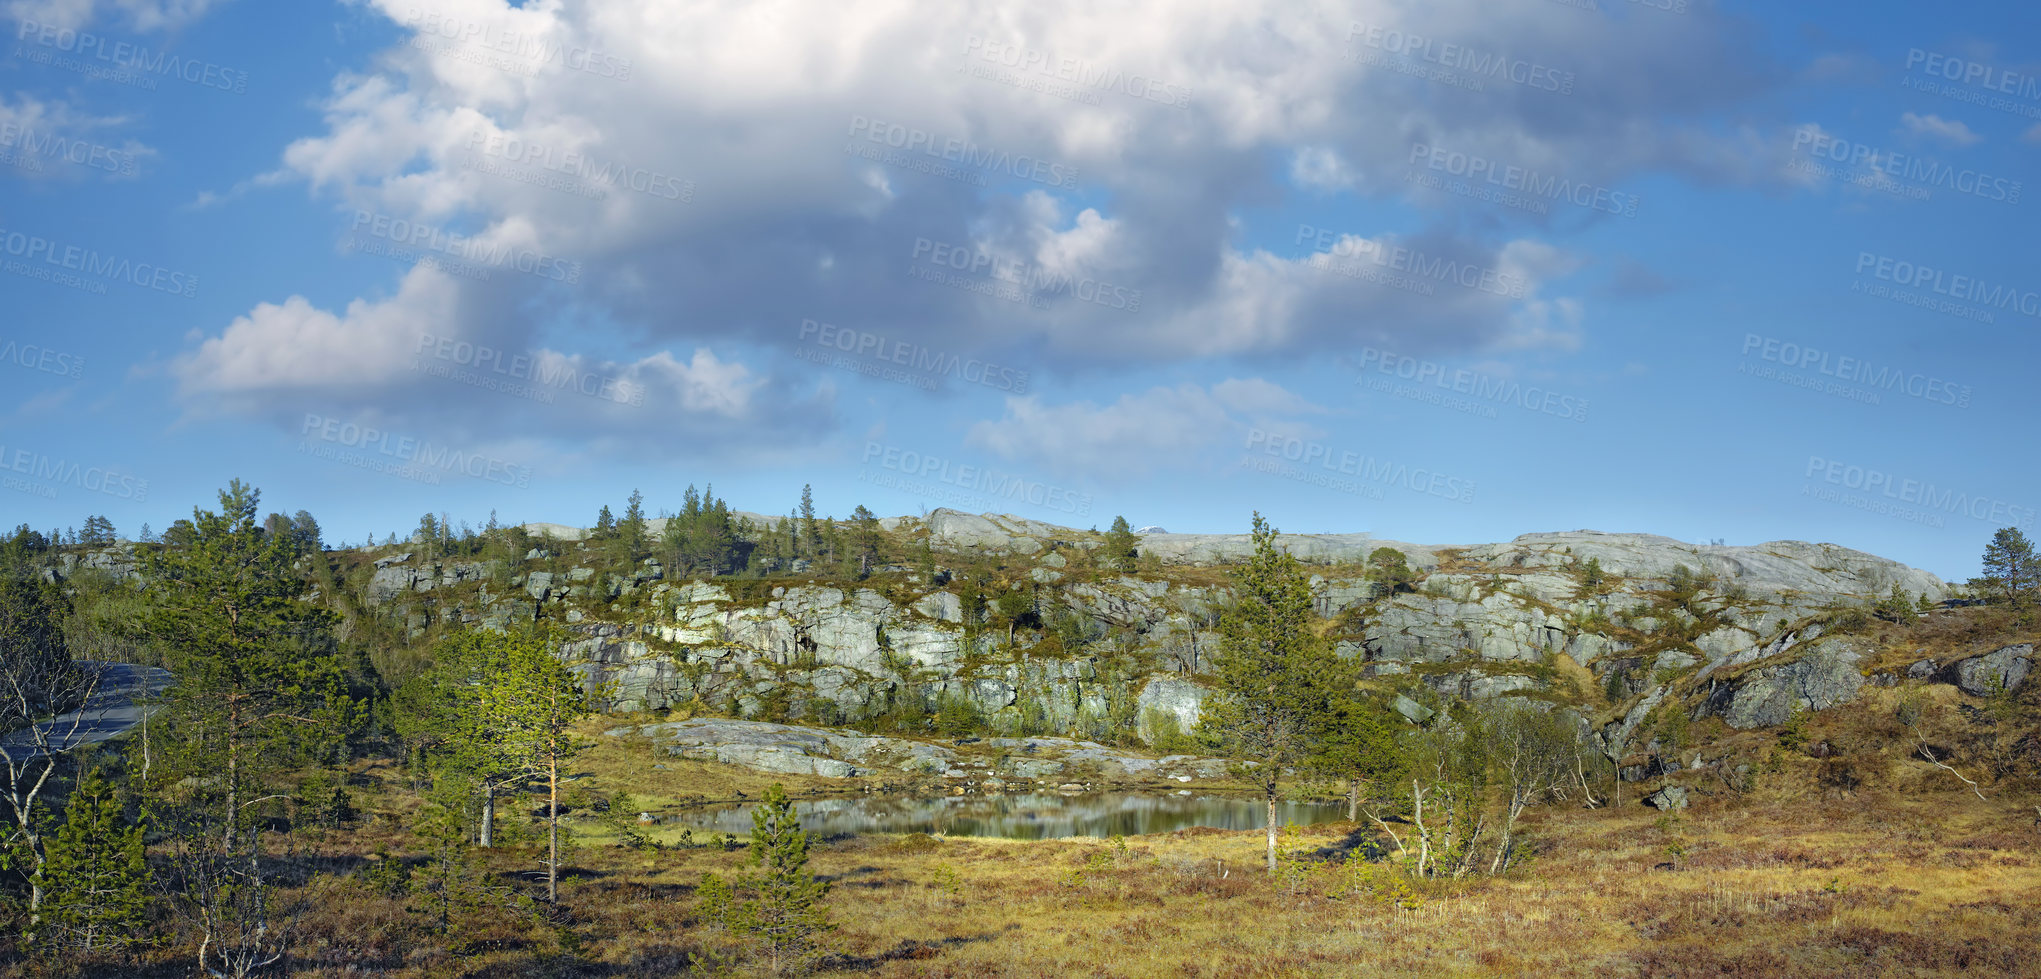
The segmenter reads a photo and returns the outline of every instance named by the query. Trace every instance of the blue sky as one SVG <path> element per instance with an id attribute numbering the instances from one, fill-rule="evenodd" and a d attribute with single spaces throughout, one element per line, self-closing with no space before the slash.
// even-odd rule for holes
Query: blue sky
<path id="1" fill-rule="evenodd" d="M 1578 527 L 1657 533 L 1693 541 L 1831 540 L 1963 579 L 1997 526 L 2033 527 L 2041 492 L 2027 434 L 2041 290 L 2029 243 L 2041 105 L 2041 14 L 2026 5 L 1843 4 L 1452 2 L 903 6 L 414 0 L 258 4 L 242 0 L 11 0 L 0 86 L 0 521 L 50 528 L 104 513 L 125 534 L 168 525 L 236 476 L 261 486 L 268 508 L 314 512 L 333 542 L 410 530 L 421 513 L 584 524 L 640 487 L 654 512 L 706 482 L 739 509 L 784 513 L 810 482 L 823 512 L 913 513 L 939 505 L 1100 527 L 1117 514 L 1174 531 L 1240 532 L 1256 508 L 1282 528 L 1464 544 Z"/>

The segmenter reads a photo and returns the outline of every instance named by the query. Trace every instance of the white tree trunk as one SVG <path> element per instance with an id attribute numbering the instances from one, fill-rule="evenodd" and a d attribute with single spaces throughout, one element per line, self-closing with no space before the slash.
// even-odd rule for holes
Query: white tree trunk
<path id="1" fill-rule="evenodd" d="M 1274 875 L 1277 865 L 1277 830 L 1276 819 L 1277 815 L 1275 794 L 1271 793 L 1267 797 L 1267 824 L 1266 835 L 1267 857 L 1267 869 L 1270 874 Z"/>
<path id="2" fill-rule="evenodd" d="M 494 834 L 493 829 L 495 813 L 495 786 L 493 782 L 485 780 L 483 784 L 483 797 L 479 837 L 479 845 L 484 848 L 493 847 Z"/>

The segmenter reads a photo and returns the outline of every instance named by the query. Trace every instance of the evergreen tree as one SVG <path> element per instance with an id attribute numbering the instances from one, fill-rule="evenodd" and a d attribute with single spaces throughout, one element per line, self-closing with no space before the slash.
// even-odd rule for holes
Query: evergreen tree
<path id="1" fill-rule="evenodd" d="M 667 517 L 661 537 L 661 547 L 669 574 L 680 575 L 690 573 L 689 560 L 693 550 L 691 541 L 693 522 L 689 516 L 690 504 L 698 511 L 699 503 L 694 487 L 690 484 L 685 493 L 681 510 Z"/>
<path id="2" fill-rule="evenodd" d="M 244 810 L 250 799 L 268 796 L 280 771 L 328 758 L 362 720 L 361 706 L 350 697 L 330 629 L 332 615 L 302 600 L 307 584 L 291 567 L 297 553 L 291 538 L 264 535 L 255 522 L 260 492 L 236 479 L 219 494 L 220 511 L 194 508 L 192 544 L 145 555 L 145 577 L 150 583 L 151 606 L 143 616 L 144 630 L 165 648 L 166 664 L 178 678 L 169 695 L 171 763 L 164 774 L 199 777 L 211 790 L 200 794 L 219 808 L 198 816 L 216 827 L 227 853 L 236 852 L 235 837 L 252 816 Z"/>
<path id="3" fill-rule="evenodd" d="M 102 546 L 115 543 L 118 539 L 114 527 L 108 518 L 100 515 L 87 517 L 79 541 L 86 546 Z"/>
<path id="4" fill-rule="evenodd" d="M 1122 572 L 1132 572 L 1136 569 L 1138 537 L 1133 533 L 1131 526 L 1124 516 L 1116 516 L 1106 536 L 1103 548 L 1103 559 L 1109 568 Z"/>
<path id="5" fill-rule="evenodd" d="M 751 866 L 761 870 L 747 882 L 756 888 L 757 896 L 732 910 L 736 929 L 757 939 L 766 950 L 772 970 L 777 974 L 787 966 L 802 963 L 817 952 L 817 939 L 833 927 L 827 920 L 827 909 L 819 903 L 830 887 L 807 870 L 808 835 L 799 828 L 795 810 L 782 785 L 776 783 L 769 787 L 764 801 L 754 808 L 749 858 Z"/>
<path id="6" fill-rule="evenodd" d="M 1413 574 L 1407 563 L 1407 557 L 1400 550 L 1380 546 L 1370 554 L 1368 560 L 1371 578 L 1383 587 L 1383 594 L 1393 594 L 1411 589 Z"/>
<path id="7" fill-rule="evenodd" d="M 800 546 L 799 550 L 801 555 L 812 559 L 820 553 L 822 543 L 821 534 L 816 518 L 811 485 L 804 483 L 799 508 Z"/>
<path id="8" fill-rule="evenodd" d="M 436 556 L 438 543 L 443 533 L 443 528 L 437 516 L 428 512 L 421 517 L 419 524 L 413 535 L 413 540 L 424 547 L 428 558 Z"/>
<path id="9" fill-rule="evenodd" d="M 1334 653 L 1331 642 L 1313 628 L 1313 593 L 1307 576 L 1294 556 L 1277 548 L 1275 530 L 1256 512 L 1253 519 L 1254 556 L 1233 574 L 1237 603 L 1221 617 L 1221 648 L 1214 664 L 1219 692 L 1213 715 L 1240 772 L 1262 791 L 1267 807 L 1267 864 L 1270 874 L 1276 872 L 1277 804 L 1285 769 L 1304 761 L 1316 745 L 1314 736 L 1325 729 L 1337 703 L 1350 696 L 1356 682 L 1353 664 Z"/>
<path id="10" fill-rule="evenodd" d="M 714 496 L 712 483 L 705 493 L 706 502 L 702 520 L 705 553 L 714 574 L 733 569 L 738 555 L 737 529 L 726 501 Z"/>
<path id="11" fill-rule="evenodd" d="M 32 575 L 26 567 L 0 567 L 0 664 L 5 664 L 10 674 L 21 666 L 24 678 L 49 676 L 69 665 L 71 661 L 62 624 L 71 611 L 71 604 L 61 589 L 47 584 Z M 53 706 L 47 702 L 48 693 L 31 684 L 22 695 L 28 701 L 27 710 L 40 711 Z M 3 696 L 13 697 L 14 691 L 8 690 Z"/>
<path id="12" fill-rule="evenodd" d="M 293 516 L 290 531 L 301 554 L 316 555 L 321 553 L 324 548 L 321 529 L 312 514 L 300 508 Z"/>
<path id="13" fill-rule="evenodd" d="M 841 531 L 833 517 L 825 517 L 818 521 L 820 528 L 820 542 L 818 560 L 829 566 L 835 566 L 848 555 Z"/>
<path id="14" fill-rule="evenodd" d="M 18 525 L 7 541 L 6 552 L 11 555 L 35 554 L 46 550 L 53 545 L 43 534 L 30 528 L 25 522 Z"/>
<path id="15" fill-rule="evenodd" d="M 36 877 L 45 896 L 36 940 L 46 947 L 90 952 L 123 947 L 142 942 L 149 922 L 149 870 L 144 854 L 142 825 L 129 821 L 113 788 L 96 768 L 88 773 L 66 804 L 63 826 L 48 844 L 47 858 Z"/>
<path id="16" fill-rule="evenodd" d="M 605 541 L 613 538 L 616 534 L 615 518 L 605 503 L 600 510 L 590 539 L 598 541 Z"/>
<path id="17" fill-rule="evenodd" d="M 1384 699 L 1355 692 L 1334 691 L 1312 735 L 1314 746 L 1308 765 L 1318 773 L 1347 782 L 1349 820 L 1357 820 L 1364 793 L 1392 784 L 1408 765 L 1399 740 L 1400 728 L 1398 716 Z"/>
<path id="18" fill-rule="evenodd" d="M 642 494 L 635 487 L 627 502 L 626 512 L 618 527 L 618 532 L 623 544 L 626 560 L 635 563 L 647 550 L 647 533 Z"/>
<path id="19" fill-rule="evenodd" d="M 1606 582 L 1606 576 L 1598 557 L 1591 557 L 1583 567 L 1582 580 L 1583 587 L 1587 594 L 1600 594 Z"/>
<path id="20" fill-rule="evenodd" d="M 733 569 L 736 558 L 736 535 L 726 503 L 714 497 L 712 484 L 706 493 L 699 492 L 691 484 L 686 491 L 681 512 L 668 520 L 662 544 L 672 568 L 681 573 L 720 574 Z"/>
<path id="21" fill-rule="evenodd" d="M 74 667 L 62 627 L 72 608 L 61 590 L 29 575 L 29 569 L 12 564 L 20 556 L 9 553 L 10 567 L 0 569 L 0 731 L 9 743 L 0 748 L 0 800 L 4 800 L 7 826 L 0 834 L 0 869 L 22 874 L 28 885 L 29 928 L 34 929 L 43 897 L 38 878 L 47 854 L 47 812 L 40 799 L 68 758 L 62 748 L 87 725 L 85 711 L 73 713 L 70 724 L 37 724 L 86 700 L 97 688 L 99 673 Z"/>
<path id="22" fill-rule="evenodd" d="M 1896 581 L 1892 586 L 1888 595 L 1874 606 L 1874 614 L 1881 618 L 1898 623 L 1912 623 L 1917 617 L 1918 610 L 1914 599 L 1907 596 Z"/>
<path id="23" fill-rule="evenodd" d="M 2041 563 L 2037 558 L 2031 541 L 2016 527 L 2006 527 L 1997 531 L 1984 552 L 1982 562 L 1986 579 L 2001 599 L 2017 610 L 2027 605 L 2036 586 L 2037 574 L 2041 574 Z"/>
<path id="24" fill-rule="evenodd" d="M 793 516 L 781 517 L 769 538 L 770 556 L 773 569 L 781 571 L 790 569 L 793 561 L 798 557 L 797 531 Z"/>
<path id="25" fill-rule="evenodd" d="M 570 728 L 591 711 L 590 700 L 575 673 L 553 653 L 557 638 L 544 633 L 509 634 L 481 633 L 476 640 L 487 652 L 474 709 L 484 724 L 474 732 L 480 750 L 493 756 L 492 768 L 509 773 L 512 781 L 536 781 L 546 786 L 548 803 L 547 901 L 557 902 L 560 859 L 559 793 L 563 766 L 583 747 Z"/>
<path id="26" fill-rule="evenodd" d="M 467 631 L 444 638 L 432 648 L 432 666 L 399 687 L 391 696 L 396 731 L 404 741 L 411 762 L 431 774 L 435 786 L 466 785 L 481 798 L 478 827 L 481 847 L 494 846 L 496 796 L 518 774 L 492 747 L 490 718 L 481 714 L 480 697 L 499 656 L 499 643 L 486 632 Z"/>
<path id="27" fill-rule="evenodd" d="M 445 937 L 455 933 L 459 919 L 482 907 L 492 895 L 471 854 L 468 829 L 474 791 L 471 785 L 450 773 L 437 777 L 413 826 L 418 837 L 425 845 L 425 861 L 409 878 L 408 889 L 416 903 L 406 909 L 429 916 L 436 933 Z"/>
<path id="28" fill-rule="evenodd" d="M 883 539 L 878 517 L 861 503 L 856 507 L 851 516 L 851 549 L 859 565 L 859 575 L 869 574 L 872 567 L 878 563 Z"/>

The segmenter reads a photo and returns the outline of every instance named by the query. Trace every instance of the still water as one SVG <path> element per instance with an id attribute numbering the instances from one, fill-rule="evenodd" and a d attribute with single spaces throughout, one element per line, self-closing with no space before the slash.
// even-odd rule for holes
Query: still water
<path id="1" fill-rule="evenodd" d="M 1236 830 L 1257 829 L 1266 826 L 1266 809 L 1263 800 L 1201 794 L 1185 795 L 1118 792 L 1076 794 L 973 795 L 925 798 L 859 798 L 796 802 L 801 827 L 816 836 L 865 833 L 914 833 L 1041 839 L 1077 836 L 1101 837 L 1158 833 L 1199 826 Z M 715 834 L 730 833 L 744 839 L 752 829 L 750 805 L 696 809 L 667 817 L 665 824 Z M 1277 803 L 1277 822 L 1307 825 L 1344 819 L 1344 802 Z"/>

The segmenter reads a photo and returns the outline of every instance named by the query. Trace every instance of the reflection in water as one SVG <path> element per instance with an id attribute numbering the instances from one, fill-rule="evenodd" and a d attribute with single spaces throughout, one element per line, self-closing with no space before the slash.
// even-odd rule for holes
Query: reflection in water
<path id="1" fill-rule="evenodd" d="M 823 837 L 843 833 L 913 833 L 1041 839 L 1075 836 L 1101 837 L 1161 833 L 1196 826 L 1241 830 L 1265 827 L 1265 804 L 1262 800 L 1208 795 L 1182 796 L 1119 792 L 1102 792 L 1077 795 L 1043 794 L 818 800 L 795 804 L 802 828 Z M 749 805 L 693 810 L 669 817 L 667 823 L 700 831 L 746 836 L 753 827 Z M 1277 803 L 1278 823 L 1314 824 L 1344 819 L 1345 803 Z"/>

